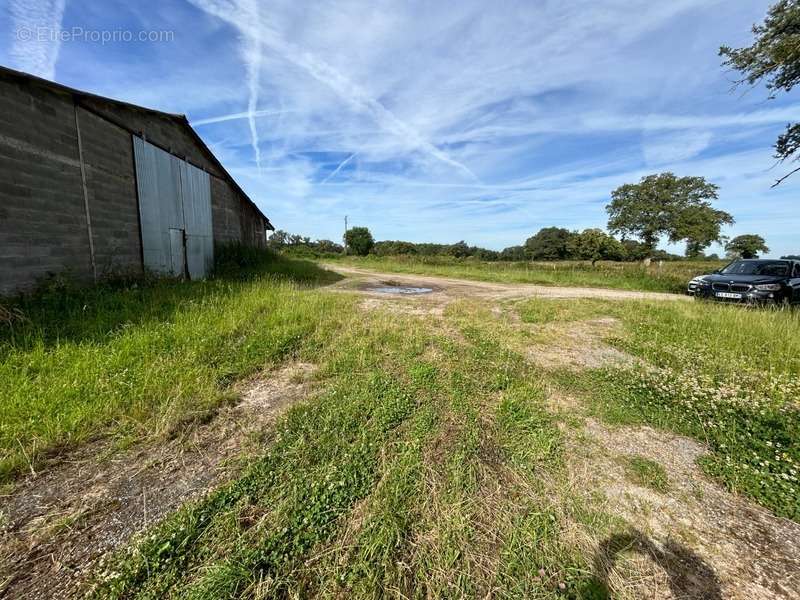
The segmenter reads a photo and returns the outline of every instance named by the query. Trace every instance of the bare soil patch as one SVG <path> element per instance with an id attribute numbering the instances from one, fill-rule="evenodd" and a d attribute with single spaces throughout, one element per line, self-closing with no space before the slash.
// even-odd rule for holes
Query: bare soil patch
<path id="1" fill-rule="evenodd" d="M 402 298 L 390 297 L 386 298 L 372 297 L 367 297 L 361 303 L 361 308 L 365 310 L 385 310 L 397 314 L 417 316 L 426 316 L 430 315 L 441 316 L 444 312 L 445 304 L 435 300 L 431 301 L 405 300 Z"/>
<path id="2" fill-rule="evenodd" d="M 598 368 L 606 366 L 621 366 L 631 364 L 636 361 L 635 357 L 609 345 L 602 341 L 620 332 L 620 322 L 610 317 L 589 320 L 550 324 L 541 327 L 541 331 L 548 341 L 531 347 L 527 351 L 528 358 L 537 365 L 546 369 L 561 369 L 578 370 Z"/>
<path id="3" fill-rule="evenodd" d="M 735 598 L 739 599 L 800 598 L 800 524 L 775 516 L 744 498 L 731 493 L 702 473 L 696 461 L 708 451 L 694 440 L 646 427 L 610 428 L 592 419 L 587 419 L 584 431 L 569 441 L 569 487 L 574 490 L 601 490 L 606 494 L 600 510 L 622 518 L 631 525 L 631 533 L 608 540 L 591 540 L 598 570 L 604 573 L 615 597 L 644 598 Z M 619 458 L 634 455 L 643 456 L 665 467 L 670 487 L 663 493 L 632 483 Z M 598 503 L 593 497 L 586 502 Z"/>
<path id="4" fill-rule="evenodd" d="M 201 496 L 238 473 L 245 461 L 239 459 L 257 453 L 275 420 L 285 408 L 309 394 L 314 365 L 297 363 L 240 384 L 236 389 L 241 400 L 235 405 L 223 407 L 208 423 L 191 427 L 166 443 L 162 440 L 143 444 L 116 454 L 104 461 L 97 458 L 110 452 L 110 442 L 101 440 L 86 445 L 39 474 L 29 476 L 15 485 L 13 490 L 0 498 L 0 596 L 18 598 L 70 597 L 76 595 L 84 578 L 98 560 L 184 503 Z"/>

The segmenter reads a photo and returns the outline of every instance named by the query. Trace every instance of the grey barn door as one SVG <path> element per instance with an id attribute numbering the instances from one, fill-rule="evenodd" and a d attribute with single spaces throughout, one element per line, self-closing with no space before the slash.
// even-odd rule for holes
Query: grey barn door
<path id="1" fill-rule="evenodd" d="M 181 277 L 187 274 L 192 279 L 201 279 L 209 274 L 213 265 L 213 242 L 210 185 L 210 177 L 207 173 L 133 135 L 142 237 L 142 243 L 145 268 L 159 274 Z"/>

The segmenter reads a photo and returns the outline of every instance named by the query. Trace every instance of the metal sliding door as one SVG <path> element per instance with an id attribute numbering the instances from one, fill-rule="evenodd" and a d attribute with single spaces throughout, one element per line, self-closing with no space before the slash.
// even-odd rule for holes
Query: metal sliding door
<path id="1" fill-rule="evenodd" d="M 208 275 L 213 267 L 213 237 L 210 186 L 210 178 L 209 174 L 181 160 L 180 168 L 182 199 L 184 214 L 186 245 L 186 257 L 188 273 L 191 279 L 203 278 Z"/>
<path id="2" fill-rule="evenodd" d="M 209 274 L 213 265 L 213 241 L 210 187 L 210 177 L 207 173 L 133 135 L 144 263 L 144 268 L 159 274 L 181 277 L 187 274 L 192 279 L 201 279 Z"/>

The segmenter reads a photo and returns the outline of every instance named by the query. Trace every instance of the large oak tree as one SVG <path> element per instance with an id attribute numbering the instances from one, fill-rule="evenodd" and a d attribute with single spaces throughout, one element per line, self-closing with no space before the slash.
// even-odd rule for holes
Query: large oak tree
<path id="1" fill-rule="evenodd" d="M 747 259 L 758 257 L 759 253 L 768 253 L 769 249 L 766 245 L 765 241 L 761 236 L 753 234 L 745 234 L 736 237 L 729 241 L 725 247 L 728 254 L 733 257 L 739 257 Z"/>
<path id="2" fill-rule="evenodd" d="M 640 238 L 650 253 L 654 251 L 659 240 L 664 235 L 668 236 L 671 242 L 687 241 L 687 256 L 696 256 L 712 243 L 721 240 L 720 230 L 723 224 L 731 224 L 735 221 L 730 214 L 712 207 L 710 202 L 718 198 L 718 187 L 701 177 L 678 177 L 670 172 L 645 176 L 639 183 L 622 185 L 611 193 L 612 201 L 606 208 L 609 215 L 608 228 L 613 233 Z"/>

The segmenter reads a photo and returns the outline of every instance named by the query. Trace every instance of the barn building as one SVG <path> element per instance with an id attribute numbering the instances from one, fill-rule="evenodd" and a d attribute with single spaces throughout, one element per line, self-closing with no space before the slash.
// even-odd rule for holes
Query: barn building
<path id="1" fill-rule="evenodd" d="M 271 223 L 222 166 L 183 115 L 170 114 L 83 92 L 0 66 L 0 296 L 27 290 L 49 275 L 65 273 L 80 280 L 92 281 L 114 273 L 139 274 L 149 271 L 164 275 L 194 279 L 205 277 L 213 264 L 214 244 L 235 242 L 263 248 Z"/>

